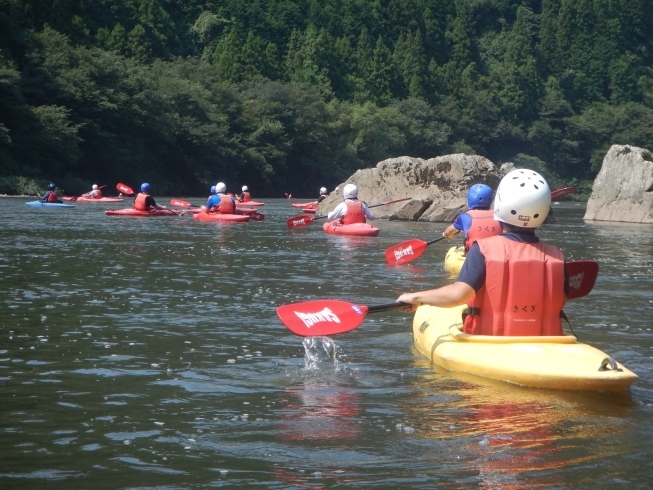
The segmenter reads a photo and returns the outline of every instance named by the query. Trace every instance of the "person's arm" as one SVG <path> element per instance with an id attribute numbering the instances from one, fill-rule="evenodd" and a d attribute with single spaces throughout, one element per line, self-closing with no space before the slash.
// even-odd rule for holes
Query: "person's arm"
<path id="1" fill-rule="evenodd" d="M 374 220 L 376 218 L 370 210 L 366 203 L 363 202 L 362 205 L 362 209 L 364 214 L 366 218 L 370 220 Z"/>
<path id="2" fill-rule="evenodd" d="M 347 208 L 345 202 L 341 202 L 332 212 L 328 213 L 327 217 L 328 221 L 334 221 L 343 217 L 346 213 Z"/>
<path id="3" fill-rule="evenodd" d="M 452 307 L 465 304 L 470 300 L 475 293 L 474 288 L 463 282 L 454 282 L 454 283 L 440 288 L 412 293 L 403 293 L 397 300 L 397 302 L 411 303 L 411 306 L 405 310 L 410 313 L 416 310 L 419 305 L 426 304 L 446 308 Z"/>
<path id="4" fill-rule="evenodd" d="M 323 200 L 327 198 L 326 197 L 325 195 L 320 195 L 317 201 L 318 203 L 318 204 L 323 201 Z"/>
<path id="5" fill-rule="evenodd" d="M 445 237 L 449 239 L 458 233 L 464 230 L 464 224 L 465 218 L 470 216 L 464 213 L 457 215 L 452 224 L 447 227 L 442 234 Z"/>

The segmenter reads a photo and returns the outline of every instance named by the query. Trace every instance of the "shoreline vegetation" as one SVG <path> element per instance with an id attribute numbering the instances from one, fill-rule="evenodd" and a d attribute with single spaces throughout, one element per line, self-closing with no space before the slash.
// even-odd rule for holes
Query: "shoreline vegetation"
<path id="1" fill-rule="evenodd" d="M 372 167 L 384 159 L 404 155 L 425 158 L 455 153 L 484 155 L 498 166 L 507 161 L 540 171 L 554 187 L 572 185 L 578 189 L 575 199 L 586 199 L 606 151 L 615 143 L 653 149 L 653 3 L 640 0 L 596 0 L 587 3 L 562 0 L 414 0 L 260 1 L 233 0 L 168 2 L 161 0 L 61 2 L 46 8 L 35 0 L 8 0 L 0 5 L 0 191 L 9 194 L 41 189 L 51 180 L 69 196 L 87 192 L 91 184 L 124 182 L 134 187 L 148 181 L 158 195 L 204 196 L 213 183 L 224 180 L 231 192 L 247 184 L 256 197 L 315 196 L 322 185 L 332 189 L 360 168 Z"/>

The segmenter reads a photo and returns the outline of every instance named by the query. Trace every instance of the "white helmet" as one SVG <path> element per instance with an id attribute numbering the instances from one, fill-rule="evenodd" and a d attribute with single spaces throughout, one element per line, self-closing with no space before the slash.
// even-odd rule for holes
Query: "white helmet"
<path id="1" fill-rule="evenodd" d="M 242 186 L 242 192 L 244 192 L 248 191 L 248 187 L 246 186 Z"/>
<path id="2" fill-rule="evenodd" d="M 343 194 L 345 199 L 352 199 L 357 198 L 358 194 L 358 189 L 356 185 L 352 184 L 348 184 L 344 187 Z"/>
<path id="3" fill-rule="evenodd" d="M 319 194 L 325 194 L 327 193 L 327 189 L 325 187 L 321 187 L 319 192 L 321 193 Z"/>
<path id="4" fill-rule="evenodd" d="M 97 190 L 98 188 L 99 187 L 95 184 L 92 185 L 92 190 Z"/>
<path id="5" fill-rule="evenodd" d="M 523 228 L 533 229 L 541 226 L 549 213 L 551 201 L 551 191 L 545 179 L 537 172 L 526 169 L 518 169 L 510 172 L 502 179 L 496 192 L 494 207 L 494 218 L 499 221 Z"/>
<path id="6" fill-rule="evenodd" d="M 216 193 L 226 193 L 226 185 L 222 182 L 218 182 L 215 187 Z"/>

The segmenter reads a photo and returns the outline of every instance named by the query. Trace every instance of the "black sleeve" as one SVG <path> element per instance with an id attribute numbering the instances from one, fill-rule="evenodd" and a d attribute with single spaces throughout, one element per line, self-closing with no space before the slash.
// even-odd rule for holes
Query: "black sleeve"
<path id="1" fill-rule="evenodd" d="M 322 195 L 320 195 L 317 201 L 319 203 L 323 201 L 325 198 L 326 200 L 326 196 Z"/>
<path id="2" fill-rule="evenodd" d="M 145 202 L 146 206 L 150 206 L 152 207 L 156 206 L 156 203 L 153 197 L 151 196 L 147 196 Z"/>

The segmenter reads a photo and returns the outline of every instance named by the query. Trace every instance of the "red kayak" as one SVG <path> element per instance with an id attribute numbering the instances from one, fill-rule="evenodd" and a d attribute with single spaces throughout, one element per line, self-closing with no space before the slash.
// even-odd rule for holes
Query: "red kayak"
<path id="1" fill-rule="evenodd" d="M 324 223 L 323 228 L 324 232 L 328 234 L 332 234 L 350 236 L 364 236 L 371 237 L 378 236 L 380 229 L 372 226 L 366 223 L 357 223 L 344 225 L 339 223 L 337 220 L 333 222 Z"/>
<path id="2" fill-rule="evenodd" d="M 63 201 L 72 201 L 80 203 L 85 202 L 111 203 L 123 202 L 125 200 L 122 198 L 113 198 L 103 197 L 98 199 L 84 196 L 78 197 L 63 197 Z"/>
<path id="3" fill-rule="evenodd" d="M 250 208 L 237 206 L 236 211 L 237 213 L 242 214 L 252 214 L 257 212 L 259 211 L 255 208 Z M 195 214 L 204 213 L 205 211 L 204 209 L 198 208 L 194 208 L 190 210 L 190 212 L 195 215 Z"/>
<path id="4" fill-rule="evenodd" d="M 207 222 L 247 222 L 250 220 L 250 216 L 242 214 L 233 214 L 211 213 L 202 212 L 192 215 L 195 220 Z"/>
<path id="5" fill-rule="evenodd" d="M 314 207 L 310 208 L 303 208 L 302 211 L 303 213 L 310 214 L 316 214 L 316 208 Z"/>
<path id="6" fill-rule="evenodd" d="M 314 202 L 300 203 L 294 203 L 290 204 L 294 207 L 299 208 L 306 208 L 317 207 L 318 203 L 317 201 L 312 201 Z"/>
<path id="7" fill-rule="evenodd" d="M 118 209 L 106 210 L 105 214 L 109 216 L 137 217 L 149 217 L 172 216 L 179 216 L 179 212 L 172 210 L 161 210 L 155 209 L 151 211 L 142 211 L 131 208 L 127 208 L 123 209 Z"/>
<path id="8" fill-rule="evenodd" d="M 237 205 L 242 206 L 253 206 L 257 207 L 260 206 L 264 206 L 264 204 L 263 202 L 251 201 L 237 201 Z"/>

